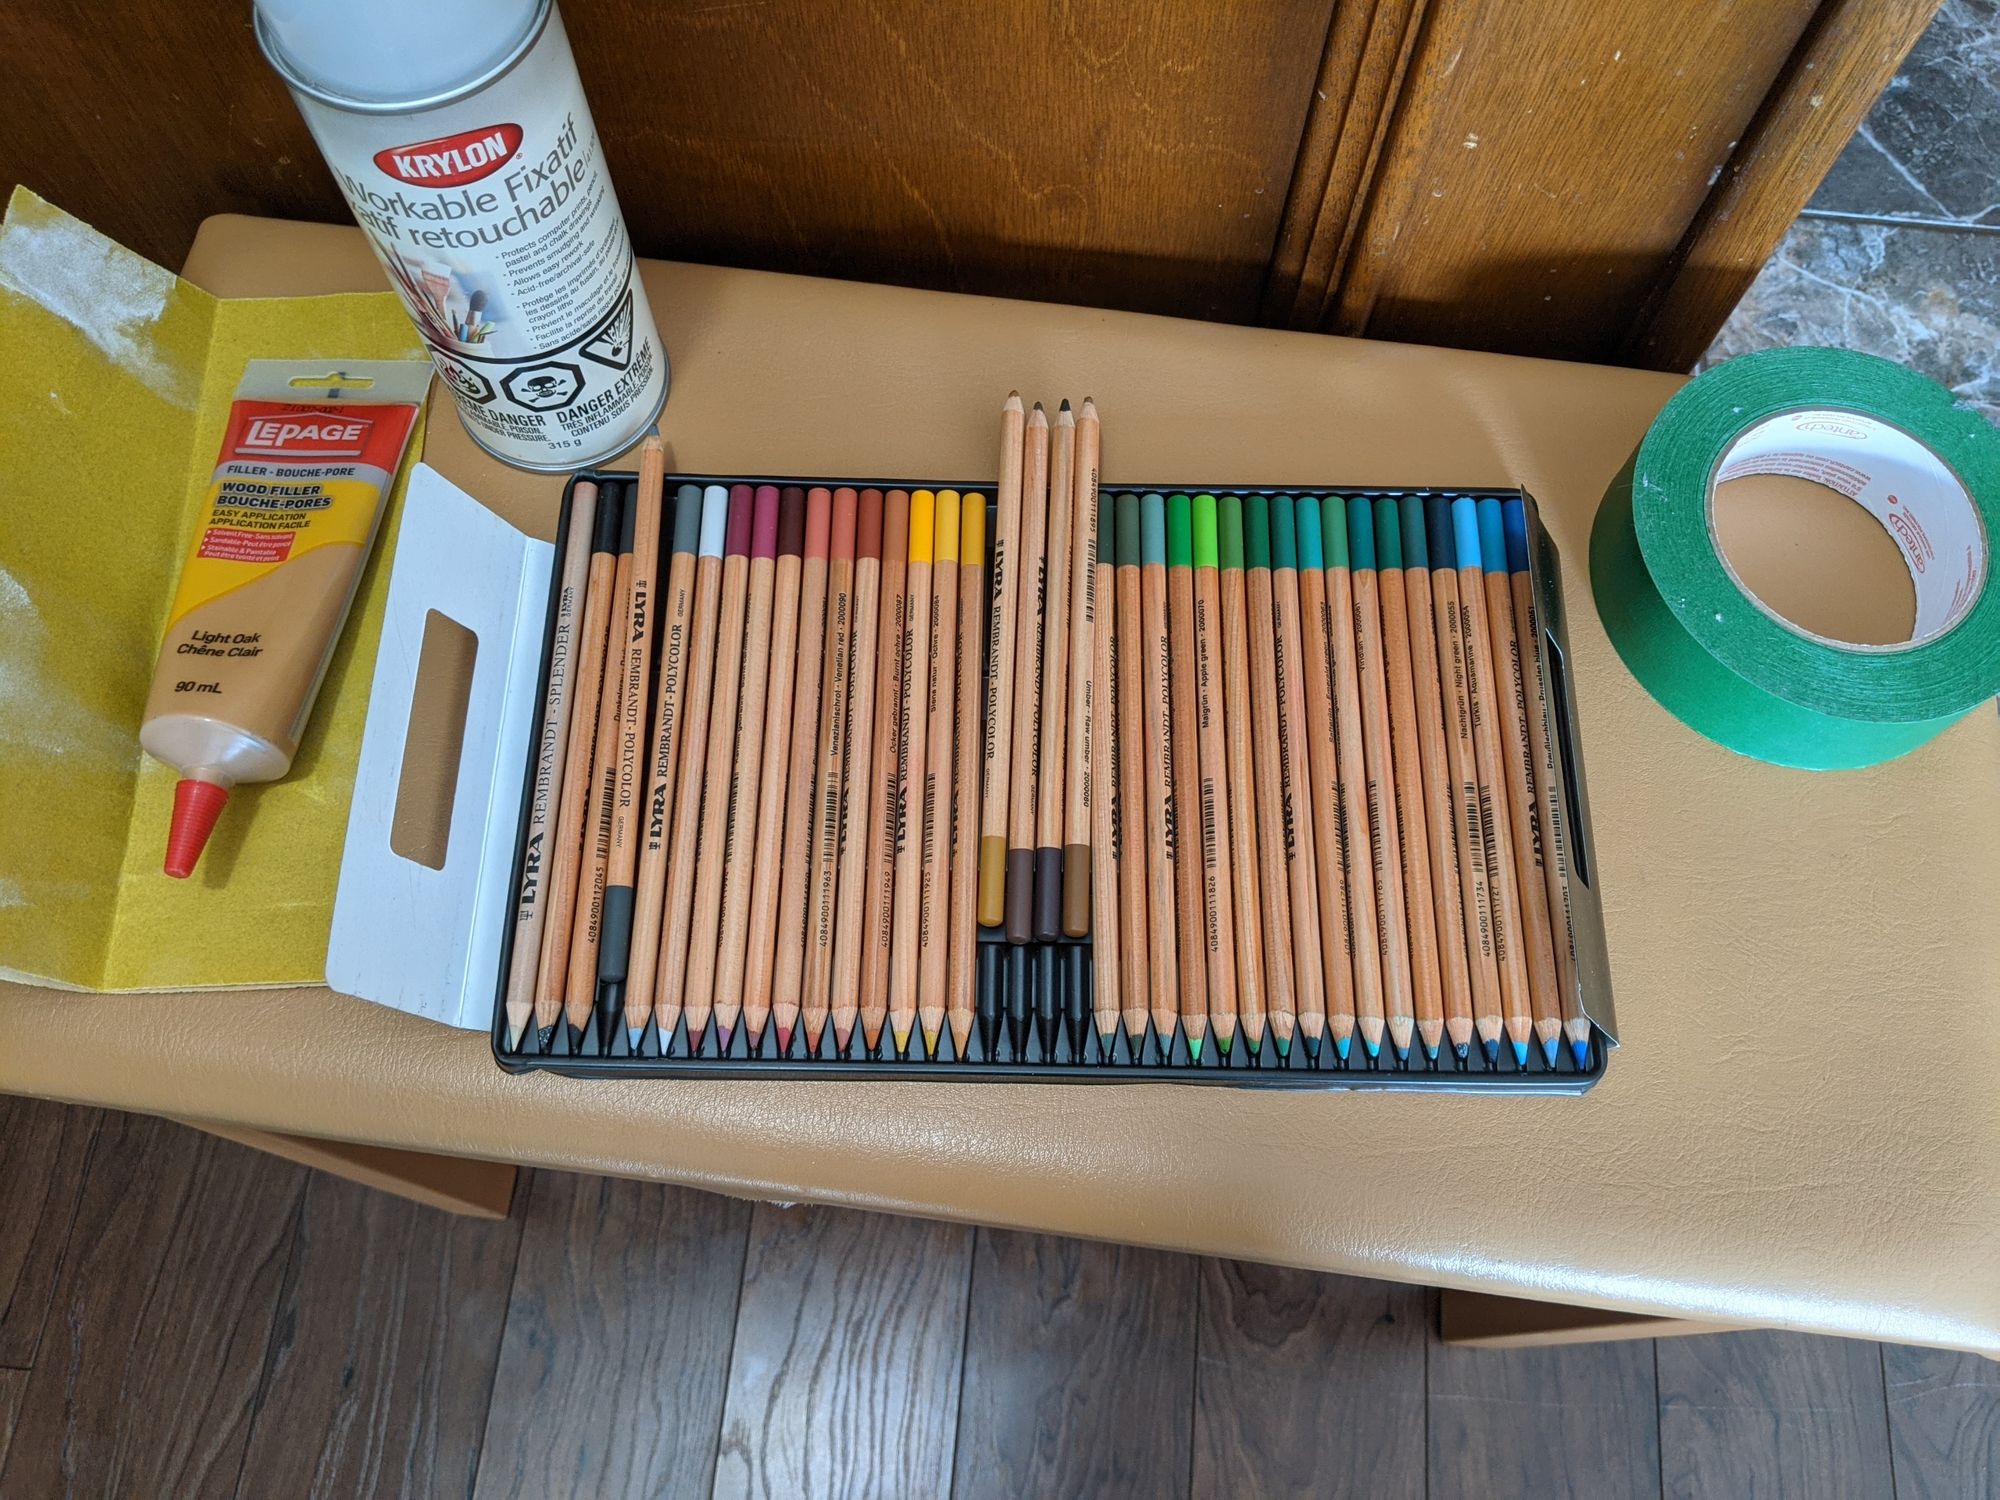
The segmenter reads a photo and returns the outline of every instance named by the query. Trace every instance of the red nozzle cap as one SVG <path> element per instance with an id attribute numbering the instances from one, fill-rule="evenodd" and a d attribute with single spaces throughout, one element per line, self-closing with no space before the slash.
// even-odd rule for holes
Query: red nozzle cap
<path id="1" fill-rule="evenodd" d="M 175 878 L 188 878 L 196 865 L 220 813 L 228 800 L 229 790 L 218 784 L 183 778 L 176 786 L 172 819 L 164 864 L 165 874 Z"/>

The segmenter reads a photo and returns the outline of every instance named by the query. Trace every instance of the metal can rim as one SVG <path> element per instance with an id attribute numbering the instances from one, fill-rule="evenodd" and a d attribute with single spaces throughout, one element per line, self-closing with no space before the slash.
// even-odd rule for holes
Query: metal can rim
<path id="1" fill-rule="evenodd" d="M 539 0 L 537 10 L 519 42 L 499 62 L 465 83 L 440 92 L 404 100 L 388 101 L 358 99 L 331 91 L 308 80 L 282 52 L 268 32 L 261 8 L 253 6 L 253 30 L 260 49 L 291 90 L 348 113 L 371 115 L 404 114 L 440 108 L 479 93 L 512 71 L 541 38 L 555 9 L 554 0 Z"/>

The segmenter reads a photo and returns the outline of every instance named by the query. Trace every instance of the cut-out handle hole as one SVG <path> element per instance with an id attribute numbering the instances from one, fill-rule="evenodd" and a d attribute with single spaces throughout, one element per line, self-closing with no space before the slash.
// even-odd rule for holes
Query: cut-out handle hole
<path id="1" fill-rule="evenodd" d="M 471 630 L 433 609 L 426 618 L 389 840 L 393 853 L 432 869 L 441 869 L 445 863 L 478 642 Z"/>
<path id="2" fill-rule="evenodd" d="M 323 376 L 294 376 L 288 382 L 289 387 L 301 390 L 365 390 L 375 385 L 375 378 L 363 375 L 351 376 L 339 371 L 331 371 Z"/>

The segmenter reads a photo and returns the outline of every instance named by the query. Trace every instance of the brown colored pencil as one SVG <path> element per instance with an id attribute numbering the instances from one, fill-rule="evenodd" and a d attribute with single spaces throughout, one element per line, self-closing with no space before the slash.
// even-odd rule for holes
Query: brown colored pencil
<path id="1" fill-rule="evenodd" d="M 1038 401 L 1025 422 L 1021 513 L 1020 580 L 1014 658 L 1012 784 L 1008 797 L 1005 929 L 1010 943 L 1025 944 L 1032 936 L 1035 850 L 1042 769 L 1040 765 L 1046 570 L 1049 493 L 1050 435 L 1047 413 Z"/>
<path id="2" fill-rule="evenodd" d="M 1094 690 L 1096 635 L 1096 577 L 1099 543 L 1099 468 L 1101 457 L 1101 423 L 1094 399 L 1086 398 L 1077 416 L 1070 538 L 1069 626 L 1070 630 L 1063 862 L 1062 932 L 1078 938 L 1091 932 L 1092 882 L 1090 867 L 1094 800 L 1100 786 L 1090 772 L 1095 747 L 1094 720 L 1101 703 Z"/>
<path id="3" fill-rule="evenodd" d="M 579 637 L 589 575 L 596 508 L 596 484 L 579 480 L 572 489 L 569 523 L 550 645 L 548 673 L 543 710 L 537 725 L 536 760 L 524 866 L 517 894 L 516 919 L 505 999 L 508 1051 L 518 1051 L 533 1017 L 543 935 L 552 895 L 550 862 L 555 850 L 571 721 Z"/>
<path id="4" fill-rule="evenodd" d="M 547 1051 L 563 1007 L 575 894 L 589 800 L 593 739 L 615 587 L 617 528 L 611 505 L 601 503 L 597 484 L 579 480 L 572 491 L 571 534 L 580 534 L 589 550 L 571 672 L 569 726 L 546 881 L 548 905 L 533 987 L 533 1015 L 538 1050 Z"/>
<path id="5" fill-rule="evenodd" d="M 1461 929 L 1465 936 L 1474 1035 L 1495 1046 L 1502 1032 L 1497 961 L 1479 801 L 1479 777 L 1467 678 L 1456 553 L 1449 499 L 1432 496 L 1426 503 L 1435 631 L 1447 729 L 1445 744 L 1451 789 L 1451 805 L 1460 887 Z M 1461 1040 L 1448 1017 L 1455 1053 L 1462 1059 L 1469 1056 L 1471 1036 Z"/>
<path id="6" fill-rule="evenodd" d="M 982 747 L 978 724 L 984 686 L 981 678 L 984 612 L 987 604 L 985 572 L 987 503 L 983 495 L 969 492 L 962 497 L 958 598 L 955 749 L 951 789 L 952 817 L 949 980 L 946 1014 L 957 1059 L 966 1059 L 976 1018 L 976 971 L 978 856 L 978 778 Z"/>
<path id="7" fill-rule="evenodd" d="M 1172 667 L 1168 612 L 1164 498 L 1155 492 L 1140 496 L 1141 564 L 1141 633 L 1137 642 L 1142 668 L 1145 819 L 1147 862 L 1148 927 L 1154 938 L 1148 999 L 1157 1050 L 1162 1059 L 1170 1055 L 1182 1010 L 1181 993 L 1187 980 L 1178 961 L 1178 859 L 1173 750 Z"/>
<path id="8" fill-rule="evenodd" d="M 850 791 L 847 764 L 853 661 L 853 589 L 859 496 L 851 487 L 834 491 L 829 557 L 829 578 L 822 672 L 825 702 L 821 721 L 806 944 L 804 1022 L 809 1053 L 817 1051 L 830 1013 L 838 866 L 845 841 L 845 806 Z"/>
<path id="9" fill-rule="evenodd" d="M 799 660 L 794 685 L 786 798 L 787 809 L 777 910 L 773 992 L 773 1022 L 780 1056 L 787 1056 L 804 1001 L 805 941 L 816 801 L 815 786 L 822 708 L 820 689 L 824 673 L 824 629 L 828 589 L 832 494 L 826 487 L 808 489 L 798 628 Z"/>
<path id="10" fill-rule="evenodd" d="M 711 703 L 720 647 L 719 632 L 725 540 L 732 495 L 727 487 L 713 484 L 704 488 L 698 548 L 695 617 L 681 728 L 682 750 L 674 793 L 662 930 L 655 989 L 655 1022 L 663 1052 L 667 1051 L 684 1009 L 698 855 L 702 830 L 702 801 L 707 764 Z"/>
<path id="11" fill-rule="evenodd" d="M 857 498 L 852 651 L 854 666 L 850 675 L 847 780 L 849 800 L 837 872 L 832 980 L 832 1017 L 837 1051 L 845 1053 L 858 1013 L 871 1049 L 886 1016 L 886 993 L 879 973 L 864 975 L 863 955 L 874 937 L 865 915 L 874 884 L 871 874 L 875 851 L 871 825 L 865 824 L 877 786 L 883 738 L 893 744 L 893 703 L 873 658 L 888 566 L 883 556 L 885 497 L 879 489 L 862 490 Z M 906 513 L 907 495 L 893 490 L 889 501 Z"/>
<path id="12" fill-rule="evenodd" d="M 1533 1026 L 1520 895 L 1511 851 L 1505 752 L 1497 719 L 1499 687 L 1487 619 L 1486 596 L 1476 506 L 1471 498 L 1459 497 L 1452 501 L 1455 547 L 1458 562 L 1460 615 L 1469 711 L 1473 730 L 1482 851 L 1490 899 L 1502 1023 L 1518 1065 L 1524 1067 Z M 1488 1037 L 1483 1020 L 1476 1024 L 1489 1065 L 1499 1059 L 1499 1036 Z"/>
<path id="13" fill-rule="evenodd" d="M 1327 984 L 1316 854 L 1311 841 L 1315 825 L 1307 728 L 1303 635 L 1298 588 L 1296 502 L 1291 496 L 1271 498 L 1272 573 L 1279 717 L 1279 761 L 1284 790 L 1284 842 L 1295 955 L 1294 992 L 1298 1025 L 1309 1057 L 1317 1063 L 1327 1024 Z"/>
<path id="14" fill-rule="evenodd" d="M 696 593 L 697 563 L 702 517 L 702 489 L 695 484 L 682 484 L 675 499 L 666 584 L 660 599 L 657 653 L 659 662 L 647 780 L 646 822 L 635 884 L 632 951 L 624 991 L 624 1021 L 630 1053 L 638 1054 L 654 1007 L 662 918 L 666 894 L 669 835 L 673 820 L 675 779 L 682 733 L 681 719 Z"/>
<path id="15" fill-rule="evenodd" d="M 1035 941 L 1052 942 L 1062 934 L 1061 858 L 1068 807 L 1068 748 L 1070 605 L 1073 558 L 1076 422 L 1068 400 L 1064 399 L 1052 428 L 1045 556 L 1042 572 L 1043 620 L 1038 699 L 1038 725 L 1035 858 L 1031 929 Z"/>
<path id="16" fill-rule="evenodd" d="M 1245 545 L 1245 597 L 1248 628 L 1253 767 L 1266 989 L 1266 1017 L 1278 1056 L 1288 1057 L 1297 1026 L 1297 953 L 1294 942 L 1290 871 L 1286 855 L 1288 828 L 1280 737 L 1281 712 L 1277 655 L 1276 608 L 1272 577 L 1270 506 L 1268 498 L 1254 495 L 1243 498 Z"/>
<path id="17" fill-rule="evenodd" d="M 1116 498 L 1115 672 L 1117 680 L 1117 761 L 1119 778 L 1118 843 L 1120 930 L 1120 1012 L 1134 1061 L 1141 1059 L 1153 985 L 1148 905 L 1150 885 L 1145 805 L 1147 774 L 1144 679 L 1146 655 L 1142 642 L 1142 547 L 1138 496 L 1124 493 Z"/>
<path id="18" fill-rule="evenodd" d="M 926 1057 L 935 1059 L 947 1009 L 948 920 L 952 874 L 950 846 L 952 822 L 951 791 L 955 754 L 956 685 L 961 498 L 955 490 L 941 490 L 936 494 L 933 534 L 932 589 L 928 648 L 930 657 L 925 739 L 926 768 L 915 810 L 920 826 L 917 1011 Z"/>
<path id="19" fill-rule="evenodd" d="M 597 958 L 602 934 L 605 889 L 610 866 L 614 804 L 617 794 L 620 729 L 623 715 L 624 675 L 620 658 L 625 622 L 629 619 L 635 508 L 628 503 L 624 486 L 602 485 L 602 503 L 619 507 L 619 546 L 612 590 L 612 608 L 593 743 L 589 815 L 573 913 L 564 1010 L 572 1051 L 581 1051 L 592 1016 L 598 988 Z"/>
<path id="20" fill-rule="evenodd" d="M 998 928 L 1004 919 L 1007 843 L 1010 825 L 1015 657 L 1020 591 L 1019 559 L 1022 528 L 1022 493 L 1025 434 L 1023 405 L 1019 392 L 1010 392 L 1002 411 L 995 525 L 988 572 L 990 600 L 986 654 L 987 664 L 980 796 L 977 917 L 980 925 Z"/>
<path id="21" fill-rule="evenodd" d="M 1199 865 L 1202 897 L 1200 911 L 1207 976 L 1207 1009 L 1220 1053 L 1226 1058 L 1235 1038 L 1238 1016 L 1232 825 L 1220 636 L 1222 632 L 1217 504 L 1212 494 L 1193 497 L 1191 523 L 1193 615 L 1192 626 L 1194 697 L 1190 715 L 1195 728 L 1198 781 L 1199 851 L 1189 862 Z M 1199 1062 L 1199 1042 L 1190 1036 L 1190 1053 Z"/>
<path id="22" fill-rule="evenodd" d="M 857 801 L 856 814 L 866 813 L 866 826 L 855 838 L 862 847 L 859 919 L 854 923 L 858 979 L 859 1014 L 865 1052 L 875 1054 L 888 1016 L 894 924 L 896 820 L 898 813 L 898 748 L 904 665 L 903 649 L 909 604 L 907 587 L 910 494 L 894 489 L 886 495 L 879 538 L 879 597 L 872 639 L 858 636 L 854 652 L 873 684 L 868 781 L 865 804 Z M 842 878 L 856 867 L 844 864 Z M 847 1043 L 836 1033 L 844 1053 Z"/>
<path id="23" fill-rule="evenodd" d="M 1342 872 L 1350 914 L 1357 1027 L 1378 1051 L 1386 1029 L 1383 964 L 1388 945 L 1379 894 L 1382 869 L 1370 825 L 1371 800 L 1366 760 L 1347 501 L 1336 495 L 1321 499 L 1322 543 L 1326 556 L 1327 626 L 1334 691 L 1334 733 L 1337 745 L 1337 829 L 1340 842 Z M 1336 1052 L 1344 1064 L 1350 1056 L 1351 1037 L 1335 1034 Z"/>
<path id="24" fill-rule="evenodd" d="M 1243 506 L 1240 496 L 1224 495 L 1217 503 L 1220 592 L 1220 656 L 1230 828 L 1230 865 L 1234 888 L 1237 1017 L 1252 1057 L 1260 1053 L 1266 1031 L 1265 935 L 1260 888 L 1260 831 L 1252 741 L 1254 723 L 1250 683 L 1252 672 L 1247 611 Z"/>
<path id="25" fill-rule="evenodd" d="M 1398 503 L 1416 723 L 1432 888 L 1432 907 L 1442 991 L 1442 1016 L 1428 1017 L 1419 1007 L 1418 1030 L 1428 1058 L 1435 1062 L 1444 1037 L 1462 1057 L 1473 1035 L 1473 1012 L 1456 831 L 1452 800 L 1453 777 L 1447 750 L 1445 712 L 1441 686 L 1424 500 L 1407 496 Z"/>
<path id="26" fill-rule="evenodd" d="M 1117 841 L 1116 658 L 1113 620 L 1115 592 L 1114 519 L 1110 497 L 1099 492 L 1091 475 L 1093 515 L 1088 534 L 1092 570 L 1083 608 L 1090 619 L 1086 710 L 1083 721 L 1088 750 L 1086 769 L 1090 823 L 1084 855 L 1090 890 L 1089 930 L 1092 938 L 1093 1019 L 1103 1061 L 1111 1058 L 1120 1018 L 1121 938 Z M 1066 907 L 1068 879 L 1074 868 L 1066 857 Z M 1085 421 L 1090 420 L 1091 402 L 1085 401 Z"/>
<path id="27" fill-rule="evenodd" d="M 1208 940 L 1212 926 L 1205 889 L 1200 796 L 1203 788 L 1197 709 L 1197 653 L 1191 499 L 1178 492 L 1165 500 L 1166 604 L 1169 634 L 1167 671 L 1169 738 L 1169 827 L 1174 854 L 1175 904 L 1181 943 L 1179 1020 L 1192 1060 L 1199 1061 L 1207 1036 L 1210 1016 Z M 1145 510 L 1153 497 L 1142 497 L 1142 542 Z"/>
<path id="28" fill-rule="evenodd" d="M 794 714 L 793 687 L 797 672 L 799 611 L 806 517 L 806 497 L 804 487 L 788 486 L 782 490 L 778 518 L 774 572 L 769 687 L 765 705 L 761 771 L 759 775 L 754 847 L 745 856 L 755 861 L 747 921 L 743 1016 L 751 1054 L 758 1052 L 771 1015 L 776 944 L 776 923 L 787 813 L 786 798 L 791 733 Z"/>
<path id="29" fill-rule="evenodd" d="M 889 1024 L 896 1057 L 904 1056 L 917 1016 L 921 962 L 919 935 L 921 912 L 923 847 L 921 799 L 926 769 L 930 674 L 936 605 L 931 582 L 936 495 L 920 489 L 911 496 L 908 549 L 907 602 L 902 644 L 903 682 L 898 698 L 897 777 L 894 856 L 895 876 L 890 973 Z"/>
<path id="30" fill-rule="evenodd" d="M 1369 500 L 1357 498 L 1348 502 L 1348 531 L 1355 620 L 1356 659 L 1362 714 L 1366 808 L 1383 963 L 1385 1028 L 1394 1045 L 1406 1050 L 1414 1030 L 1414 1001 L 1395 771 L 1373 512 Z M 1369 1057 L 1379 1056 L 1384 1022 L 1362 1015 L 1357 1022 Z"/>
<path id="31" fill-rule="evenodd" d="M 1310 837 L 1315 868 L 1327 998 L 1327 1024 L 1338 1057 L 1346 1061 L 1356 1023 L 1356 971 L 1354 943 L 1375 941 L 1372 930 L 1355 928 L 1342 841 L 1342 811 L 1335 704 L 1337 696 L 1321 501 L 1304 496 L 1296 501 L 1303 732 L 1293 747 L 1294 769 L 1310 778 L 1312 796 L 1309 828 L 1304 813 L 1295 809 L 1301 839 Z"/>

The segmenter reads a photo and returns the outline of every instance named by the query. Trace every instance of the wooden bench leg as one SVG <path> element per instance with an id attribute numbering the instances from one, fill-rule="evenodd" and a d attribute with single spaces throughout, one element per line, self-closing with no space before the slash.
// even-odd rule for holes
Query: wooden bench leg
<path id="1" fill-rule="evenodd" d="M 1501 1348 L 1601 1342 L 1735 1331 L 1755 1326 L 1643 1315 L 1446 1289 L 1441 1294 L 1440 1333 L 1444 1343 L 1462 1346 Z"/>
<path id="2" fill-rule="evenodd" d="M 271 1132 L 207 1121 L 182 1119 L 189 1127 L 445 1211 L 479 1218 L 502 1219 L 507 1216 L 518 1172 L 515 1165 Z"/>

